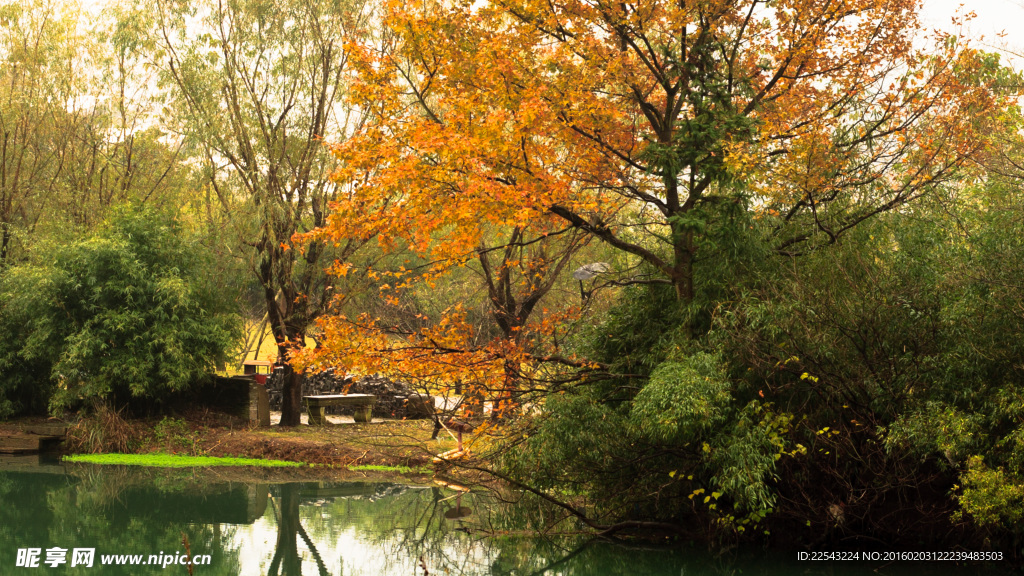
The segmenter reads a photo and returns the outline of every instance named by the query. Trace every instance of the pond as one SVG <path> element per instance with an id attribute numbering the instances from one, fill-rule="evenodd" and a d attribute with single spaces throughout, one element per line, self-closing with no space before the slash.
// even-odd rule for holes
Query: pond
<path id="1" fill-rule="evenodd" d="M 36 459 L 0 457 L 0 574 L 45 573 L 109 575 L 190 575 L 221 575 L 355 576 L 364 575 L 446 575 L 450 576 L 517 575 L 581 576 L 614 575 L 689 576 L 719 574 L 865 574 L 883 566 L 882 574 L 919 574 L 978 573 L 982 565 L 956 566 L 938 564 L 866 562 L 798 563 L 793 552 L 768 554 L 761 551 L 715 557 L 701 547 L 685 545 L 624 544 L 589 540 L 581 535 L 540 538 L 533 529 L 541 511 L 503 503 L 487 492 L 460 492 L 441 485 L 413 485 L 383 482 L 282 482 L 244 470 L 164 470 L 63 463 Z"/>

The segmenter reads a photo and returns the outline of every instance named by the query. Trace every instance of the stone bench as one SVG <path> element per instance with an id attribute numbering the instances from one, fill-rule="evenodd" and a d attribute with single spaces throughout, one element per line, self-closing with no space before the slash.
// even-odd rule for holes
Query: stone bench
<path id="1" fill-rule="evenodd" d="M 320 395 L 302 396 L 307 409 L 309 425 L 326 425 L 327 422 L 324 409 L 329 406 L 355 406 L 354 418 L 355 422 L 360 423 L 370 422 L 372 417 L 372 408 L 376 400 L 376 396 L 369 394 L 346 394 L 342 395 Z"/>

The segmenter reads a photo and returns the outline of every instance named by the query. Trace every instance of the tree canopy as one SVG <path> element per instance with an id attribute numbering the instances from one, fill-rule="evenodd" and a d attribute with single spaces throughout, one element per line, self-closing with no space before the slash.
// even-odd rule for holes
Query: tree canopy
<path id="1" fill-rule="evenodd" d="M 920 31 L 914 2 L 759 2 L 629 3 L 384 3 L 378 35 L 353 47 L 352 101 L 371 116 L 364 127 L 334 149 L 341 165 L 333 178 L 351 192 L 337 200 L 327 226 L 309 237 L 328 241 L 376 237 L 384 249 L 408 249 L 429 264 L 382 270 L 381 298 L 397 305 L 402 296 L 475 261 L 497 310 L 536 308 L 530 293 L 550 284 L 570 265 L 558 245 L 573 231 L 621 253 L 619 268 L 605 278 L 617 284 L 664 283 L 696 314 L 715 304 L 696 276 L 700 267 L 738 251 L 755 219 L 766 258 L 804 253 L 835 242 L 859 223 L 931 193 L 984 154 L 986 137 L 1012 98 L 997 61 L 952 37 L 932 38 L 929 50 L 914 45 Z M 521 317 L 516 330 L 532 337 L 506 336 L 482 348 L 460 305 L 411 329 L 367 316 L 326 318 L 321 324 L 325 347 L 300 359 L 303 366 L 337 364 L 448 375 L 448 379 L 508 381 L 507 363 L 533 358 L 586 366 L 586 360 L 561 355 L 557 335 L 578 318 L 579 309 L 563 301 L 540 315 Z M 512 272 L 515 286 L 498 290 L 493 280 Z M 339 259 L 334 275 L 347 275 L 354 264 Z M 491 259 L 504 245 L 507 257 L 497 267 Z"/>
<path id="2" fill-rule="evenodd" d="M 203 167 L 203 178 L 236 243 L 242 245 L 282 359 L 287 346 L 303 342 L 311 322 L 322 313 L 330 296 L 323 272 L 325 254 L 344 258 L 358 247 L 358 243 L 308 243 L 302 253 L 293 249 L 292 236 L 326 224 L 327 204 L 337 196 L 337 184 L 328 179 L 333 163 L 322 139 L 341 140 L 359 118 L 343 102 L 348 61 L 346 40 L 357 37 L 367 17 L 361 2 L 302 2 L 246 1 L 183 3 L 155 0 L 135 12 L 140 21 L 133 34 L 152 44 L 157 55 L 168 63 L 161 70 L 164 82 L 170 89 L 169 108 L 175 130 L 183 137 Z M 282 425 L 298 425 L 301 408 L 301 380 L 288 369 Z"/>

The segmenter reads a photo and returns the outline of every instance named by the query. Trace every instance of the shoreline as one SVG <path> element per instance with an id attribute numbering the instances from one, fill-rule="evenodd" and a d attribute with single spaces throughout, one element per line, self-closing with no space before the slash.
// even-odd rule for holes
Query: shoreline
<path id="1" fill-rule="evenodd" d="M 432 420 L 395 420 L 377 419 L 370 423 L 333 423 L 327 426 L 257 427 L 241 424 L 230 416 L 205 412 L 181 417 L 147 418 L 114 418 L 113 422 L 92 416 L 69 422 L 65 439 L 57 451 L 40 453 L 46 461 L 73 455 L 94 454 L 160 455 L 285 461 L 302 465 L 285 468 L 251 467 L 257 477 L 290 480 L 337 480 L 392 479 L 406 482 L 410 479 L 429 479 L 433 474 L 431 463 L 433 457 L 455 447 L 456 441 L 443 432 L 436 441 L 429 439 L 434 430 Z M 38 418 L 24 418 L 0 423 L 0 434 L 14 432 L 21 428 L 55 421 Z M 246 466 L 216 466 L 219 470 L 251 468 Z"/>

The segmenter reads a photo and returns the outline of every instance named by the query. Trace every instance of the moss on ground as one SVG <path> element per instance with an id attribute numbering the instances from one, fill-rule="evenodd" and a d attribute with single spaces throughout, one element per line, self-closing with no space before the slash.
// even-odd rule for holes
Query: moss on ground
<path id="1" fill-rule="evenodd" d="M 303 463 L 264 459 L 225 457 L 197 456 L 187 456 L 158 453 L 148 454 L 114 454 L 83 454 L 64 456 L 64 460 L 70 462 L 79 462 L 99 464 L 144 466 L 170 468 L 228 466 L 283 467 L 294 467 L 303 466 Z"/>

